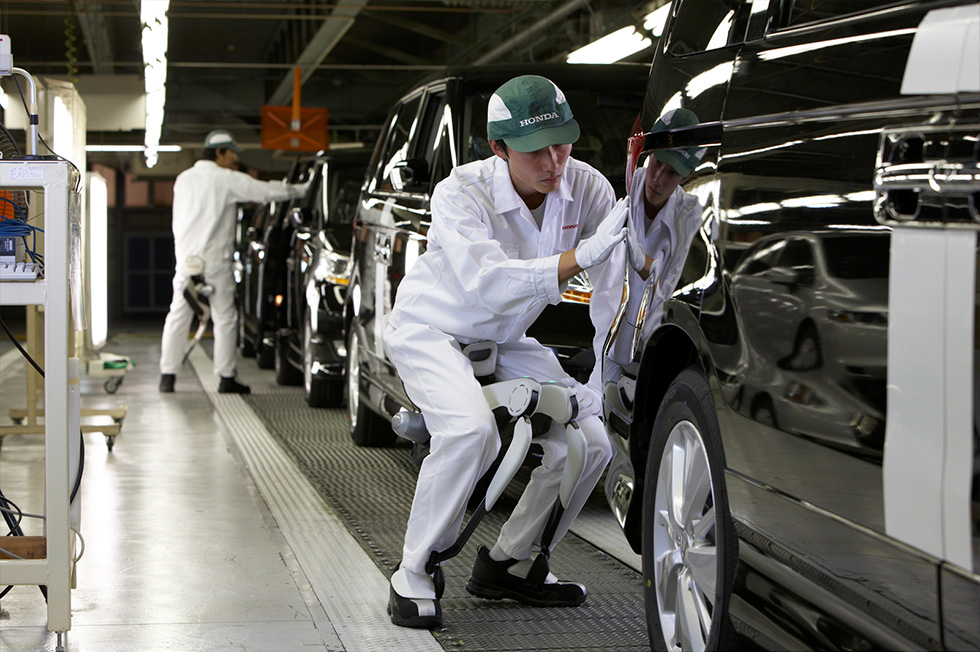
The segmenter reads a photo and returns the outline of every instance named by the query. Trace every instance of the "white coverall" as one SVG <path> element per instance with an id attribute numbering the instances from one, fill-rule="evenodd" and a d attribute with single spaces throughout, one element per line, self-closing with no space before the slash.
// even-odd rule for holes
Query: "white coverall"
<path id="1" fill-rule="evenodd" d="M 421 410 L 431 435 L 430 452 L 422 463 L 404 543 L 402 567 L 421 573 L 431 551 L 443 551 L 457 539 L 469 496 L 500 450 L 499 435 L 490 410 L 469 360 L 460 352 L 460 345 L 486 339 L 498 343 L 497 381 L 527 376 L 541 381 L 556 380 L 575 390 L 580 409 L 578 423 L 589 440 L 584 474 L 558 526 L 553 543 L 561 539 L 581 509 L 611 457 L 611 446 L 599 417 L 598 370 L 593 373 L 594 389 L 576 382 L 561 367 L 554 353 L 524 333 L 547 305 L 559 303 L 558 256 L 593 234 L 616 200 L 609 182 L 593 168 L 569 157 L 560 187 L 547 195 L 541 229 L 513 187 L 506 162 L 497 156 L 458 167 L 434 189 L 427 249 L 402 280 L 384 337 L 385 347 L 415 405 Z M 527 559 L 539 540 L 558 491 L 567 450 L 563 424 L 557 424 L 535 440 L 545 450 L 541 466 L 535 469 L 521 499 L 496 542 L 513 559 Z M 595 289 L 589 310 L 600 348 L 620 297 L 623 269 L 611 274 L 604 264 L 588 270 Z"/>
<path id="2" fill-rule="evenodd" d="M 173 297 L 162 335 L 160 368 L 161 374 L 176 374 L 184 357 L 193 310 L 182 294 L 188 279 L 183 266 L 189 256 L 199 256 L 205 263 L 204 278 L 215 290 L 209 300 L 213 325 L 214 347 L 213 359 L 214 373 L 223 377 L 234 377 L 236 372 L 237 348 L 237 314 L 233 273 L 233 255 L 236 221 L 236 204 L 243 202 L 261 203 L 288 199 L 302 196 L 306 186 L 298 184 L 286 184 L 281 181 L 260 181 L 242 172 L 221 167 L 211 160 L 200 160 L 177 176 L 174 187 L 172 228 L 174 233 L 176 270 L 173 282 Z"/>
<path id="3" fill-rule="evenodd" d="M 661 323 L 664 303 L 675 290 L 685 264 L 690 245 L 702 222 L 702 210 L 697 198 L 677 186 L 654 220 L 647 219 L 644 213 L 644 196 L 645 178 L 648 168 L 643 166 L 635 171 L 630 192 L 632 206 L 630 219 L 647 255 L 655 261 L 652 265 L 650 278 L 645 280 L 627 263 L 627 281 L 630 285 L 629 306 L 624 318 L 627 324 L 636 327 L 645 288 L 648 282 L 657 283 L 644 315 L 644 341 Z M 612 343 L 611 357 L 620 364 L 625 365 L 631 361 L 632 353 L 629 349 L 634 337 L 619 335 Z M 626 257 L 626 244 L 617 248 L 610 257 L 611 263 L 624 266 Z M 653 276 L 653 268 L 659 268 L 657 276 Z"/>

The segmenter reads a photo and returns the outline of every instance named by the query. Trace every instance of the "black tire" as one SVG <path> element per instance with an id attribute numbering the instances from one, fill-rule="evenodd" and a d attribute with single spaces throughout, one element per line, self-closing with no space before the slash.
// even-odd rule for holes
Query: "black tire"
<path id="1" fill-rule="evenodd" d="M 289 362 L 289 349 L 290 345 L 287 337 L 282 337 L 277 332 L 275 340 L 276 344 L 274 357 L 275 377 L 277 384 L 287 386 L 299 385 L 303 383 L 302 373 Z"/>
<path id="2" fill-rule="evenodd" d="M 245 322 L 245 316 L 244 302 L 239 296 L 238 301 L 238 341 L 240 350 L 243 357 L 254 358 L 256 355 L 256 349 L 253 342 L 249 339 Z"/>
<path id="3" fill-rule="evenodd" d="M 643 499 L 643 531 L 642 554 L 647 621 L 651 647 L 656 650 L 714 650 L 731 648 L 735 636 L 728 609 L 737 563 L 737 541 L 729 509 L 724 477 L 725 464 L 719 428 L 708 382 L 700 368 L 690 367 L 681 373 L 672 383 L 660 406 L 654 427 L 647 463 Z M 698 632 L 687 631 L 685 615 L 699 623 Z M 689 613 L 684 606 L 700 602 L 706 610 Z M 680 467 L 685 470 L 685 476 L 680 483 L 672 472 Z M 680 497 L 668 489 L 674 485 L 685 489 Z"/>
<path id="4" fill-rule="evenodd" d="M 343 401 L 345 387 L 342 378 L 320 378 L 313 375 L 313 359 L 312 328 L 309 310 L 307 310 L 304 319 L 304 335 L 302 344 L 303 352 L 303 382 L 305 398 L 308 405 L 315 408 L 328 407 L 339 407 Z"/>
<path id="5" fill-rule="evenodd" d="M 257 366 L 262 369 L 275 369 L 275 351 L 274 347 L 267 345 L 262 338 L 259 338 L 255 345 Z"/>
<path id="6" fill-rule="evenodd" d="M 354 444 L 360 447 L 387 447 L 393 445 L 397 436 L 391 428 L 391 424 L 373 411 L 361 400 L 360 391 L 360 358 L 358 350 L 358 338 L 356 327 L 352 325 L 347 345 L 348 354 L 346 375 L 347 397 L 347 406 L 349 425 L 349 431 Z"/>

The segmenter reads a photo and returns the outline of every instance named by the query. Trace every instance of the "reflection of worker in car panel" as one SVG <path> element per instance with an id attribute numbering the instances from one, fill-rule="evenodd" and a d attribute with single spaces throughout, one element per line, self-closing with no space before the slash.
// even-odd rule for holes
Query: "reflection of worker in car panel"
<path id="1" fill-rule="evenodd" d="M 664 302 L 674 290 L 682 271 L 691 242 L 701 224 L 702 210 L 696 197 L 686 192 L 681 186 L 690 178 L 705 152 L 702 147 L 659 151 L 650 156 L 643 167 L 635 172 L 630 190 L 632 209 L 628 225 L 629 233 L 625 250 L 629 262 L 630 304 L 627 320 L 650 331 L 660 323 Z M 651 132 L 655 132 L 699 124 L 695 114 L 685 109 L 674 109 L 660 117 Z M 643 324 L 637 323 L 642 311 Z"/>
<path id="2" fill-rule="evenodd" d="M 539 76 L 522 76 L 505 83 L 491 98 L 488 109 L 488 134 L 495 156 L 456 167 L 434 190 L 427 249 L 402 281 L 383 341 L 410 398 L 421 411 L 431 436 L 430 452 L 421 467 L 399 568 L 392 577 L 388 609 L 394 624 L 430 628 L 443 622 L 434 577 L 424 571 L 431 552 L 445 550 L 456 540 L 471 492 L 496 457 L 501 442 L 490 408 L 460 345 L 488 339 L 498 344 L 497 381 L 528 377 L 541 381 L 555 380 L 574 391 L 579 407 L 578 423 L 588 440 L 584 471 L 560 520 L 553 541 L 561 539 L 591 493 L 612 454 L 600 417 L 597 374 L 593 390 L 577 382 L 564 371 L 553 352 L 525 334 L 547 305 L 559 303 L 562 290 L 571 278 L 588 267 L 594 287 L 593 303 L 608 303 L 621 287 L 623 258 L 613 274 L 604 263 L 625 237 L 628 200 L 616 204 L 612 186 L 596 169 L 569 156 L 580 131 L 562 92 L 551 81 Z M 542 464 L 534 470 L 522 496 L 491 550 L 481 546 L 467 590 L 478 597 L 509 598 L 537 606 L 575 606 L 586 599 L 584 586 L 559 581 L 549 573 L 545 555 L 533 556 L 557 496 L 567 452 L 564 424 L 554 424 L 534 438 L 544 450 Z M 591 306 L 590 314 L 601 346 L 615 305 Z"/>

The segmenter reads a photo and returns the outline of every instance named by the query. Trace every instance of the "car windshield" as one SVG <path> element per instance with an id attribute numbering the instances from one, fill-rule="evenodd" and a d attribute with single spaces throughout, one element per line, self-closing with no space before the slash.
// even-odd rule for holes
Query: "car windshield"
<path id="1" fill-rule="evenodd" d="M 568 82 L 560 84 L 581 128 L 581 138 L 573 145 L 572 156 L 593 166 L 609 179 L 618 193 L 623 186 L 625 174 L 626 141 L 642 100 L 642 92 L 637 96 L 627 93 L 609 93 L 607 88 L 569 88 Z M 489 157 L 493 154 L 486 140 L 486 109 L 493 89 L 482 90 L 468 94 L 464 124 L 469 125 L 468 144 L 464 151 L 465 162 Z"/>

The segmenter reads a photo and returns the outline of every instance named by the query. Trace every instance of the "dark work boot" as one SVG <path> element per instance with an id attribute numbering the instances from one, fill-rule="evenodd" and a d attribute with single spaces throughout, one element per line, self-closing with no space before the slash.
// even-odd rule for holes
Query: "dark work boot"
<path id="1" fill-rule="evenodd" d="M 218 391 L 220 393 L 250 394 L 250 387 L 240 383 L 233 377 L 221 377 L 219 384 Z"/>
<path id="2" fill-rule="evenodd" d="M 174 392 L 175 378 L 175 374 L 161 374 L 161 378 L 159 387 L 159 391 L 163 393 L 170 393 Z"/>
<path id="3" fill-rule="evenodd" d="M 493 561 L 486 546 L 480 546 L 472 574 L 465 588 L 472 595 L 487 599 L 498 599 L 509 598 L 531 606 L 542 607 L 566 607 L 577 606 L 586 600 L 586 590 L 583 585 L 569 582 L 561 582 L 551 576 L 548 570 L 547 558 L 542 555 L 537 557 L 527 577 L 512 574 L 509 569 L 519 562 L 517 560 Z"/>

